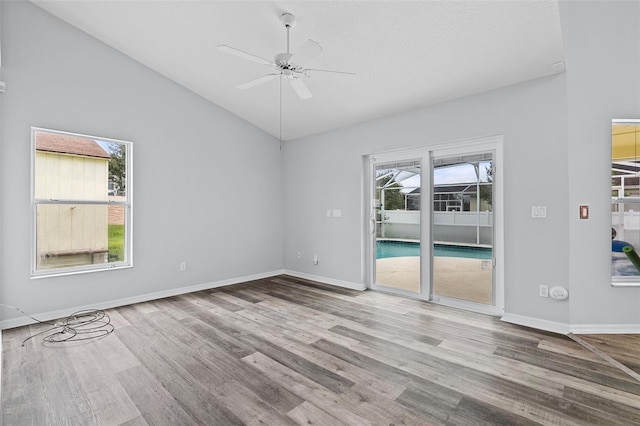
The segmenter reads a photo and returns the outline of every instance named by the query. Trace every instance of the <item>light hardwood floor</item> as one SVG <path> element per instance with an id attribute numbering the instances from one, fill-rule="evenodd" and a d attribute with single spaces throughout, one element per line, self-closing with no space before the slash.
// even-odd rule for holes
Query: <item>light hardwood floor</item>
<path id="1" fill-rule="evenodd" d="M 640 425 L 640 383 L 566 337 L 507 324 L 499 319 L 381 293 L 340 289 L 283 276 L 108 310 L 117 330 L 104 339 L 51 346 L 33 338 L 23 348 L 20 343 L 42 326 L 24 327 L 3 331 L 2 425 L 186 425 L 195 424 L 218 425 L 421 425 L 442 424 L 465 425 L 529 424 L 568 425 Z M 632 344 L 626 353 L 622 348 L 615 356 L 636 362 L 639 357 Z"/>

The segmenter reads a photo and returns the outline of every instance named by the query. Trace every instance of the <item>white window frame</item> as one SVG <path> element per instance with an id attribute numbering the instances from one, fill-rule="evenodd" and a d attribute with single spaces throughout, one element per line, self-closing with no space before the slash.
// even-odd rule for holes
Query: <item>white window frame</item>
<path id="1" fill-rule="evenodd" d="M 611 287 L 640 287 L 640 277 L 636 276 L 622 276 L 612 275 L 611 280 Z M 621 178 L 621 188 L 617 190 L 620 192 L 618 197 L 612 197 L 612 207 L 614 203 L 618 204 L 618 206 L 626 204 L 640 204 L 640 197 L 624 197 L 624 178 Z M 612 119 L 612 130 L 614 125 L 622 125 L 626 124 L 633 125 L 640 125 L 640 119 Z M 620 220 L 624 222 L 624 206 L 623 208 Z M 612 208 L 611 213 L 612 219 L 614 214 L 614 213 Z M 612 226 L 610 222 L 607 226 Z"/>
<path id="2" fill-rule="evenodd" d="M 108 138 L 37 127 L 31 127 L 31 171 L 30 194 L 32 213 L 31 240 L 31 279 L 77 274 L 118 269 L 129 268 L 133 266 L 133 167 L 133 142 Z M 79 137 L 126 145 L 126 154 L 125 199 L 120 201 L 112 200 L 45 199 L 39 199 L 35 197 L 35 189 L 36 181 L 35 177 L 36 169 L 35 165 L 36 155 L 36 136 L 37 132 L 42 132 Z M 37 206 L 46 204 L 105 205 L 109 206 L 116 205 L 124 205 L 124 260 L 120 261 L 49 269 L 37 269 Z"/>

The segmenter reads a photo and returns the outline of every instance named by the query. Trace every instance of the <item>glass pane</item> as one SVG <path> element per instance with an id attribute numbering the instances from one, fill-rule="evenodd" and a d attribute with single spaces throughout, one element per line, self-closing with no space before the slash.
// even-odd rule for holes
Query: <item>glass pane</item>
<path id="1" fill-rule="evenodd" d="M 640 276 L 640 260 L 637 255 L 640 245 L 640 199 L 634 202 L 628 200 L 624 201 L 616 201 L 612 203 L 612 269 L 612 277 L 621 281 L 632 279 L 637 280 Z"/>
<path id="2" fill-rule="evenodd" d="M 122 205 L 108 205 L 108 262 L 124 262 L 126 259 L 125 232 L 126 234 L 125 223 L 126 206 Z"/>
<path id="3" fill-rule="evenodd" d="M 127 147 L 125 144 L 113 142 L 108 142 L 97 140 L 97 142 L 110 154 L 109 166 L 108 195 L 110 200 L 114 200 L 123 201 L 126 197 L 127 193 L 126 182 Z"/>
<path id="4" fill-rule="evenodd" d="M 493 214 L 492 210 L 493 198 L 493 163 L 491 153 L 433 159 L 433 223 L 432 227 L 433 245 L 433 283 L 432 290 L 433 294 L 485 304 L 493 305 Z"/>
<path id="5" fill-rule="evenodd" d="M 117 262 L 122 262 L 126 260 L 125 242 L 125 206 L 121 205 L 65 204 L 41 204 L 36 207 L 37 219 L 36 266 L 37 270 L 74 267 Z"/>
<path id="6" fill-rule="evenodd" d="M 122 197 L 126 195 L 126 154 L 127 144 L 75 135 L 37 130 L 35 134 L 34 197 L 40 199 L 106 201 L 110 197 Z"/>
<path id="7" fill-rule="evenodd" d="M 127 152 L 129 143 L 46 130 L 34 129 L 34 197 L 36 217 L 35 271 L 68 268 L 86 269 L 105 264 L 128 262 L 126 218 L 127 204 L 108 204 L 109 202 L 128 203 L 127 188 Z"/>
<path id="8" fill-rule="evenodd" d="M 376 273 L 374 282 L 379 285 L 416 293 L 420 292 L 420 178 L 421 166 L 419 161 L 408 161 L 401 163 L 392 163 L 377 165 L 375 169 L 375 188 L 376 248 Z"/>
<path id="9" fill-rule="evenodd" d="M 613 283 L 636 282 L 640 280 L 640 228 L 640 120 L 631 120 L 627 122 L 613 122 L 612 127 L 612 188 L 611 231 L 612 235 L 611 252 L 611 270 Z"/>

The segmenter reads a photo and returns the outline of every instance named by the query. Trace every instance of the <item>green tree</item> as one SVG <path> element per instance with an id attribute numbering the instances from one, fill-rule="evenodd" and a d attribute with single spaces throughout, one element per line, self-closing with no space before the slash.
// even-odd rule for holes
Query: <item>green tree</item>
<path id="1" fill-rule="evenodd" d="M 382 207 L 386 210 L 404 210 L 405 207 L 404 196 L 399 190 L 403 187 L 396 182 L 389 184 L 389 183 L 393 176 L 388 176 L 379 180 L 377 184 L 376 193 L 377 199 L 381 200 L 381 192 L 384 187 L 384 204 Z"/>
<path id="2" fill-rule="evenodd" d="M 126 190 L 126 145 L 117 143 L 109 143 L 108 148 L 111 158 L 109 164 L 109 179 L 116 184 L 119 195 L 120 194 L 124 194 Z"/>
<path id="3" fill-rule="evenodd" d="M 490 162 L 488 166 L 485 166 L 485 169 L 487 177 L 487 182 L 490 184 L 480 185 L 480 199 L 484 201 L 492 208 L 493 184 L 492 186 L 493 178 L 493 162 Z"/>

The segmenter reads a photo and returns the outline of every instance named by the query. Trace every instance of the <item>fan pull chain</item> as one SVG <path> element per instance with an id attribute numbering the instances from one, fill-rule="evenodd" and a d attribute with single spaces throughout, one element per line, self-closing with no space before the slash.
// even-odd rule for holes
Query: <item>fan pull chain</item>
<path id="1" fill-rule="evenodd" d="M 282 150 L 282 74 L 280 74 L 279 79 L 279 148 L 281 152 Z"/>

